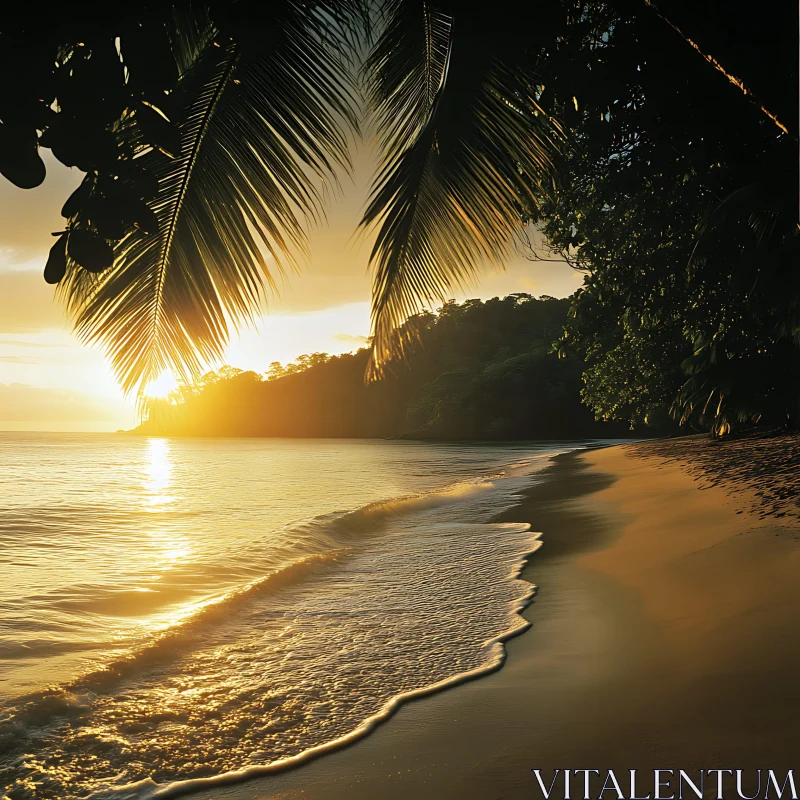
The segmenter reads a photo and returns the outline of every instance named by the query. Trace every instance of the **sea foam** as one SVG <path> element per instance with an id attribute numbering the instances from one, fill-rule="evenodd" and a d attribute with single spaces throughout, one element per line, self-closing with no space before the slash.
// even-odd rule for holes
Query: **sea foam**
<path id="1" fill-rule="evenodd" d="M 368 733 L 403 703 L 494 671 L 505 661 L 504 642 L 529 626 L 519 613 L 533 598 L 534 586 L 518 577 L 527 557 L 539 547 L 538 534 L 523 523 L 493 523 L 499 511 L 511 507 L 544 459 L 516 459 L 483 477 L 462 479 L 440 489 L 371 502 L 352 510 L 330 511 L 283 526 L 270 536 L 285 543 L 281 563 L 238 586 L 181 609 L 181 613 L 154 630 L 149 638 L 68 681 L 18 697 L 0 724 L 0 747 L 7 751 L 1 776 L 19 798 L 160 798 L 287 769 Z M 250 550 L 239 555 L 243 562 L 258 562 L 266 539 L 255 535 Z"/>

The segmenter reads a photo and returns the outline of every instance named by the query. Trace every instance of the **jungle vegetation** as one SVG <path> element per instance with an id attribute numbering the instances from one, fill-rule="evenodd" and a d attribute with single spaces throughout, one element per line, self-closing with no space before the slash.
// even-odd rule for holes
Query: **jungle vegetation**
<path id="1" fill-rule="evenodd" d="M 621 14 L 611 5 L 595 11 L 594 24 L 565 44 L 564 53 L 547 55 L 541 69 L 558 80 L 550 111 L 568 119 L 574 144 L 558 162 L 559 186 L 531 213 L 553 248 L 587 275 L 573 300 L 560 348 L 586 359 L 584 399 L 599 418 L 662 426 L 672 421 L 688 430 L 709 430 L 718 434 L 758 423 L 797 426 L 800 419 L 800 247 L 798 232 L 797 131 L 783 130 L 763 108 L 744 101 L 740 88 L 725 80 L 689 47 L 671 49 L 673 29 L 657 14 Z M 797 119 L 797 69 L 786 60 L 797 55 L 797 43 L 781 32 L 781 14 L 732 15 L 723 21 L 721 4 L 675 5 L 692 37 L 707 43 L 738 74 L 745 74 L 758 95 L 785 120 Z M 571 93 L 575 103 L 558 103 Z"/>
<path id="2" fill-rule="evenodd" d="M 379 381 L 365 382 L 364 375 L 370 353 L 368 348 L 335 357 L 324 353 L 307 354 L 288 365 L 273 363 L 265 374 L 228 367 L 206 374 L 194 384 L 179 388 L 171 397 L 148 400 L 148 418 L 136 433 L 193 436 L 402 437 L 446 439 L 523 439 L 608 437 L 626 434 L 626 425 L 597 423 L 580 399 L 582 363 L 574 357 L 558 358 L 551 345 L 564 326 L 569 300 L 517 294 L 500 299 L 445 303 L 437 312 L 415 315 L 405 324 L 414 342 L 405 358 Z"/>
<path id="3" fill-rule="evenodd" d="M 389 375 L 397 358 L 414 352 L 419 310 L 446 301 L 488 263 L 502 263 L 528 224 L 542 230 L 554 254 L 586 272 L 584 287 L 573 299 L 558 348 L 585 363 L 583 400 L 599 419 L 662 425 L 667 421 L 724 435 L 736 426 L 773 422 L 797 426 L 800 410 L 797 173 L 797 9 L 777 0 L 761 3 L 673 0 L 501 0 L 480 7 L 443 0 L 278 0 L 207 0 L 175 4 L 145 1 L 137 4 L 59 6 L 46 16 L 32 3 L 5 11 L 0 26 L 0 65 L 6 77 L 0 90 L 0 173 L 23 189 L 38 185 L 46 177 L 40 149 L 85 173 L 84 182 L 64 204 L 65 229 L 57 232 L 44 272 L 71 314 L 80 338 L 103 348 L 123 388 L 134 393 L 167 368 L 189 385 L 221 354 L 232 330 L 258 313 L 264 291 L 302 248 L 306 226 L 322 216 L 327 190 L 349 166 L 348 142 L 362 131 L 377 138 L 383 152 L 361 225 L 375 232 L 372 348 L 360 358 L 370 378 Z"/>

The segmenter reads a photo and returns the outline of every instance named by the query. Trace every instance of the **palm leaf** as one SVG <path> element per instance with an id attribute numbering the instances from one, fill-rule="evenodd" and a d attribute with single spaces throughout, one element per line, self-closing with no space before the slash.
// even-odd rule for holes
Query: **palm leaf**
<path id="1" fill-rule="evenodd" d="M 364 64 L 363 71 L 370 78 L 367 85 L 369 102 L 376 116 L 386 160 L 396 158 L 408 145 L 424 126 L 442 82 L 449 50 L 451 18 L 425 0 L 389 0 L 382 9 L 383 27 L 382 33 Z"/>
<path id="2" fill-rule="evenodd" d="M 402 24 L 407 43 L 394 51 L 380 39 L 370 63 L 374 77 L 370 96 L 383 130 L 384 156 L 361 224 L 362 228 L 379 227 L 370 260 L 374 266 L 372 371 L 376 374 L 405 348 L 403 321 L 418 311 L 421 303 L 442 302 L 470 282 L 484 264 L 499 264 L 507 256 L 521 224 L 520 207 L 537 207 L 537 196 L 554 178 L 553 158 L 561 138 L 560 127 L 537 106 L 538 81 L 520 60 L 503 52 L 502 38 L 488 35 L 479 15 L 456 16 L 454 23 L 428 2 L 416 2 L 416 18 L 412 17 L 405 3 L 391 3 L 388 9 L 387 36 L 396 36 Z"/>
<path id="3" fill-rule="evenodd" d="M 293 251 L 303 250 L 303 225 L 320 213 L 324 182 L 332 179 L 335 168 L 348 166 L 346 124 L 357 124 L 347 66 L 338 54 L 335 40 L 347 3 L 307 5 L 289 0 L 270 8 L 271 37 L 268 52 L 253 57 L 217 31 L 205 16 L 179 18 L 173 36 L 181 78 L 177 94 L 186 99 L 180 126 L 182 144 L 180 156 L 172 160 L 155 150 L 141 156 L 143 166 L 159 177 L 159 193 L 151 206 L 160 223 L 157 236 L 134 230 L 119 243 L 113 268 L 98 276 L 89 275 L 73 264 L 59 289 L 82 340 L 103 347 L 124 390 L 140 389 L 167 367 L 179 378 L 190 379 L 209 361 L 220 357 L 233 327 L 252 319 L 263 303 L 264 291 L 293 260 Z"/>

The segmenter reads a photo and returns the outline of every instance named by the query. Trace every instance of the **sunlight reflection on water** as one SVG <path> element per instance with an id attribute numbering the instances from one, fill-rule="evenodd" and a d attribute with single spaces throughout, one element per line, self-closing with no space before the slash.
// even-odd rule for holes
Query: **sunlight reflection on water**
<path id="1" fill-rule="evenodd" d="M 159 438 L 149 438 L 148 443 L 148 459 L 145 465 L 146 477 L 142 484 L 147 494 L 145 501 L 145 511 L 158 511 L 161 507 L 175 502 L 177 498 L 166 493 L 170 486 L 172 471 L 172 464 L 170 460 L 170 447 L 167 439 Z"/>
<path id="2" fill-rule="evenodd" d="M 504 528 L 485 524 L 511 502 L 532 462 L 564 447 L 541 445 L 479 446 L 393 442 L 254 440 L 170 440 L 162 438 L 1 434 L 0 459 L 10 467 L 0 478 L 0 562 L 7 572 L 0 600 L 0 693 L 7 709 L 30 691 L 33 727 L 0 728 L 0 743 L 35 754 L 23 764 L 12 755 L 5 777 L 39 789 L 20 789 L 20 799 L 84 795 L 105 782 L 197 776 L 287 756 L 350 731 L 394 695 L 479 666 L 498 655 L 490 640 L 513 624 L 512 604 L 528 590 L 509 575 L 533 540 L 524 527 Z M 52 722 L 41 728 L 50 708 L 57 710 Z"/>

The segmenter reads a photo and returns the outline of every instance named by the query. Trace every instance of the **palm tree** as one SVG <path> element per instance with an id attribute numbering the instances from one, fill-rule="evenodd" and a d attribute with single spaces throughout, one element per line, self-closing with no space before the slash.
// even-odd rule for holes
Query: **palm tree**
<path id="1" fill-rule="evenodd" d="M 256 314 L 264 287 L 292 265 L 292 252 L 302 248 L 305 225 L 322 214 L 325 188 L 348 163 L 348 136 L 358 129 L 362 98 L 373 112 L 384 153 L 361 227 L 378 227 L 372 259 L 375 269 L 374 366 L 377 370 L 404 345 L 394 330 L 425 300 L 444 299 L 486 261 L 501 261 L 520 222 L 520 207 L 535 205 L 537 190 L 551 182 L 560 129 L 537 105 L 538 81 L 528 66 L 529 33 L 511 37 L 522 3 L 495 4 L 491 20 L 465 14 L 456 24 L 448 4 L 414 0 L 255 3 L 199 2 L 180 12 L 154 5 L 99 21 L 72 20 L 69 42 L 60 41 L 57 23 L 42 40 L 40 63 L 57 63 L 50 91 L 36 109 L 46 118 L 26 121 L 28 135 L 44 130 L 37 144 L 50 146 L 58 159 L 87 171 L 86 179 L 65 206 L 66 232 L 56 240 L 45 272 L 73 316 L 79 337 L 103 347 L 123 388 L 135 391 L 166 368 L 185 378 L 198 373 L 206 361 L 220 356 L 232 328 Z M 34 184 L 42 178 L 34 136 L 24 151 L 32 165 L 22 177 L 14 173 L 14 159 L 0 159 L 0 171 L 19 184 Z M 96 99 L 87 110 L 74 100 L 90 90 Z M 361 74 L 355 61 L 368 50 Z"/>
<path id="2" fill-rule="evenodd" d="M 455 287 L 460 287 L 486 262 L 502 262 L 521 223 L 521 208 L 537 207 L 539 192 L 547 190 L 555 177 L 554 158 L 563 139 L 559 125 L 539 107 L 540 79 L 531 69 L 531 51 L 538 45 L 533 30 L 520 23 L 528 17 L 521 3 L 494 3 L 490 14 L 450 14 L 442 4 L 393 0 L 384 4 L 384 28 L 366 62 L 369 104 L 376 114 L 384 155 L 361 226 L 379 225 L 371 260 L 375 270 L 373 293 L 373 371 L 377 371 L 404 347 L 400 325 L 419 310 L 419 298 L 445 300 Z"/>
<path id="3" fill-rule="evenodd" d="M 293 251 L 302 250 L 306 225 L 323 215 L 326 189 L 349 164 L 348 141 L 358 131 L 366 105 L 383 151 L 361 227 L 375 230 L 372 373 L 403 350 L 410 327 L 401 325 L 425 301 L 445 300 L 487 263 L 504 261 L 524 215 L 536 217 L 538 202 L 554 187 L 557 158 L 566 141 L 559 124 L 539 104 L 543 86 L 533 67 L 540 53 L 561 46 L 569 26 L 588 25 L 584 3 L 496 0 L 486 10 L 463 12 L 454 0 L 283 0 L 268 4 L 254 0 L 202 0 L 174 6 L 146 0 L 132 9 L 112 7 L 101 16 L 69 7 L 42 21 L 34 10 L 2 25 L 0 63 L 21 77 L 0 91 L 0 172 L 20 186 L 34 186 L 45 177 L 38 146 L 50 147 L 57 159 L 86 171 L 86 179 L 65 204 L 66 229 L 54 243 L 45 273 L 72 314 L 79 337 L 104 348 L 122 387 L 140 390 L 167 367 L 183 379 L 199 374 L 205 362 L 220 357 L 232 329 L 256 315 L 264 289 L 293 264 Z"/>
<path id="4" fill-rule="evenodd" d="M 91 169 L 68 212 L 66 257 L 58 291 L 73 316 L 79 337 L 104 348 L 124 390 L 140 389 L 166 368 L 183 378 L 198 375 L 204 363 L 221 355 L 232 327 L 251 318 L 258 309 L 263 289 L 293 262 L 293 250 L 302 249 L 304 224 L 320 212 L 322 195 L 318 179 L 331 179 L 348 161 L 345 126 L 357 127 L 353 86 L 344 61 L 346 26 L 353 27 L 357 4 L 319 2 L 313 10 L 301 2 L 270 4 L 269 20 L 252 18 L 260 42 L 236 20 L 200 3 L 190 11 L 133 22 L 131 36 L 123 25 L 119 50 L 127 68 L 130 42 L 140 35 L 147 42 L 166 34 L 169 46 L 158 74 L 176 74 L 167 91 L 152 92 L 111 124 L 122 156 L 106 169 Z M 127 210 L 130 194 L 119 196 L 119 185 L 132 167 L 140 183 L 154 183 L 154 191 L 137 204 L 144 222 Z M 85 255 L 70 250 L 77 232 L 94 233 L 95 248 L 115 238 L 114 255 L 94 267 L 92 249 Z M 134 53 L 129 71 L 135 89 L 138 64 Z M 106 46 L 109 32 L 98 43 Z"/>

